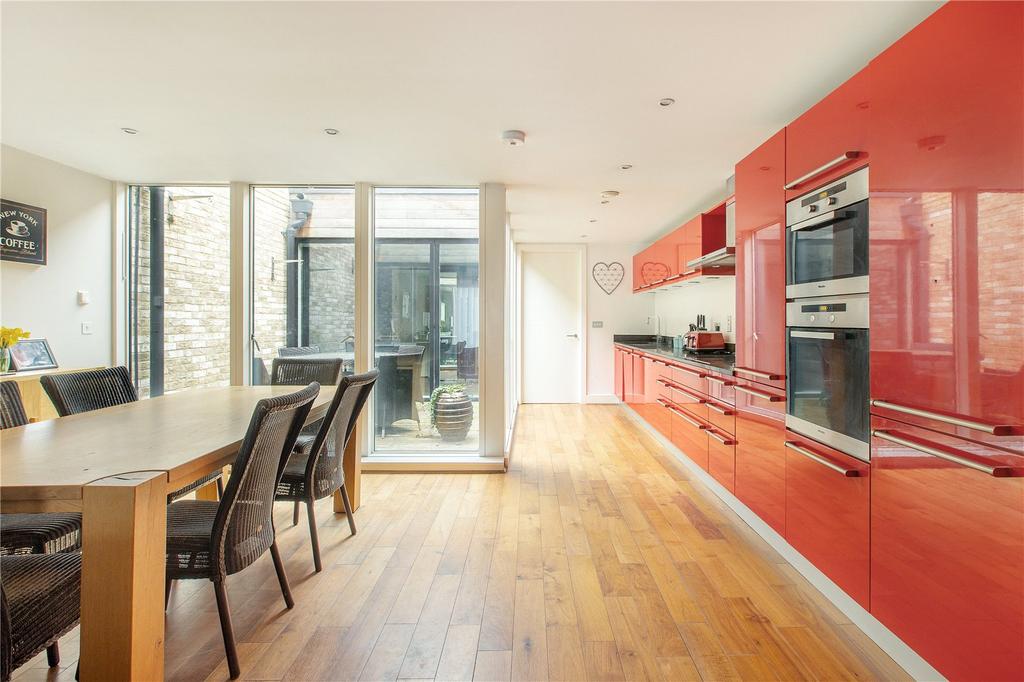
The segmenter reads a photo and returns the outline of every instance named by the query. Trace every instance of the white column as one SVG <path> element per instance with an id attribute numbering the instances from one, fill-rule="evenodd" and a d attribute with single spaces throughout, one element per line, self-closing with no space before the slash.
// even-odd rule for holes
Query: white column
<path id="1" fill-rule="evenodd" d="M 481 398 L 481 454 L 486 457 L 503 458 L 506 426 L 505 386 L 506 354 L 506 289 L 507 281 L 506 186 L 499 183 L 483 183 L 480 188 L 481 310 L 480 394 Z"/>

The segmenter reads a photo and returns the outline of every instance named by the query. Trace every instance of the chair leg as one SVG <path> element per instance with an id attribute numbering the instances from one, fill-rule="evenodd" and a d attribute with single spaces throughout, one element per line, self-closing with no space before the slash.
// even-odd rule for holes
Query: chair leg
<path id="1" fill-rule="evenodd" d="M 345 486 L 343 483 L 340 488 L 340 492 L 350 528 L 351 534 L 355 535 L 357 532 L 350 500 Z"/>
<path id="2" fill-rule="evenodd" d="M 214 584 L 216 599 L 230 675 L 230 679 L 237 679 L 240 675 L 240 670 L 232 623 L 230 614 L 225 582 L 215 582 Z"/>
<path id="3" fill-rule="evenodd" d="M 294 605 L 294 601 L 291 592 L 284 566 L 280 556 L 279 550 L 275 540 L 271 545 L 270 549 L 282 592 L 287 608 L 291 609 Z"/>
<path id="4" fill-rule="evenodd" d="M 315 517 L 314 500 L 307 500 L 306 504 L 310 533 L 311 542 L 314 561 L 315 571 L 322 572 L 322 566 L 316 521 Z"/>
<path id="5" fill-rule="evenodd" d="M 48 666 L 52 668 L 58 666 L 60 661 L 59 647 L 56 641 L 46 648 Z"/>
<path id="6" fill-rule="evenodd" d="M 216 478 L 216 483 L 218 496 L 218 500 L 223 498 L 224 491 L 223 476 Z"/>
<path id="7" fill-rule="evenodd" d="M 300 505 L 300 501 L 296 500 L 294 503 L 293 512 L 293 526 L 297 525 L 299 520 Z"/>
<path id="8" fill-rule="evenodd" d="M 169 603 L 169 597 L 171 589 L 172 580 L 169 576 L 165 578 L 165 611 L 167 610 Z"/>

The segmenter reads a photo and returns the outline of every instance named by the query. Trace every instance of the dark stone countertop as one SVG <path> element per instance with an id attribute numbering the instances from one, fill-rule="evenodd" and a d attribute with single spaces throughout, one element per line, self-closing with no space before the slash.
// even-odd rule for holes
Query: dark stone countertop
<path id="1" fill-rule="evenodd" d="M 633 349 L 668 360 L 712 370 L 718 373 L 732 376 L 735 365 L 735 355 L 731 353 L 727 354 L 714 355 L 685 353 L 677 353 L 673 351 L 671 345 L 655 343 L 650 337 L 644 338 L 639 335 L 621 341 L 619 336 L 615 336 L 614 344 Z"/>

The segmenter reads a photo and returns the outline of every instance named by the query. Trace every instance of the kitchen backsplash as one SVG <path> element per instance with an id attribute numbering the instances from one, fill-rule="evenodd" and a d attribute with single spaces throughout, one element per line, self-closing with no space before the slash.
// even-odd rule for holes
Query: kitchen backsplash
<path id="1" fill-rule="evenodd" d="M 689 332 L 689 324 L 694 323 L 698 314 L 703 314 L 707 319 L 707 329 L 714 330 L 716 322 L 720 324 L 727 343 L 735 343 L 735 277 L 724 277 L 716 280 L 705 280 L 698 284 L 683 284 L 678 287 L 660 289 L 648 295 L 654 297 L 654 314 L 661 318 L 661 335 L 672 336 Z M 652 319 L 651 331 L 655 330 Z"/>

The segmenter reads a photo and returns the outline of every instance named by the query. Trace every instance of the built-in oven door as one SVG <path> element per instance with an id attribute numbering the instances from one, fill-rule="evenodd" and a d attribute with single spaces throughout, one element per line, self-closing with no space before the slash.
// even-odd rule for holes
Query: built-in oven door
<path id="1" fill-rule="evenodd" d="M 868 291 L 868 199 L 844 207 L 819 214 L 787 227 L 787 298 L 864 293 Z"/>
<path id="2" fill-rule="evenodd" d="M 792 430 L 846 453 L 864 460 L 869 460 L 869 333 L 867 329 L 850 328 L 788 327 L 787 332 L 787 410 L 786 425 Z"/>

